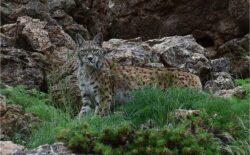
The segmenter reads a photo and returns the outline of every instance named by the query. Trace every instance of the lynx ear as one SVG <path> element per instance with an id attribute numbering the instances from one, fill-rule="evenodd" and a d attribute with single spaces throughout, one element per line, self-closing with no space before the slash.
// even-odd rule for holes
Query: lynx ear
<path id="1" fill-rule="evenodd" d="M 77 46 L 78 47 L 84 46 L 83 45 L 85 40 L 83 38 L 78 32 L 75 37 L 75 42 Z"/>
<path id="2" fill-rule="evenodd" d="M 101 47 L 103 42 L 103 37 L 102 33 L 98 33 L 94 38 L 93 41 L 95 44 Z"/>

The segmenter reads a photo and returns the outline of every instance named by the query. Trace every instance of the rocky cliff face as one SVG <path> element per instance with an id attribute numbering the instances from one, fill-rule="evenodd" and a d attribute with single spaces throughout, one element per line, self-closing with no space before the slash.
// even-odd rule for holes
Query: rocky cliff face
<path id="1" fill-rule="evenodd" d="M 165 36 L 180 35 L 193 34 L 199 43 L 200 43 L 204 46 L 222 45 L 221 44 L 236 37 L 241 37 L 248 32 L 249 22 L 248 15 L 249 11 L 248 7 L 250 2 L 246 0 L 223 0 L 219 1 L 215 0 L 195 0 L 191 1 L 185 0 L 128 0 L 130 1 L 122 0 L 77 0 L 78 3 L 85 7 L 79 7 L 77 12 L 72 11 L 71 15 L 81 23 L 89 27 L 92 33 L 99 31 L 103 31 L 107 38 L 132 38 L 140 36 L 144 39 L 160 38 Z M 92 15 L 90 17 L 82 16 L 85 11 Z"/>

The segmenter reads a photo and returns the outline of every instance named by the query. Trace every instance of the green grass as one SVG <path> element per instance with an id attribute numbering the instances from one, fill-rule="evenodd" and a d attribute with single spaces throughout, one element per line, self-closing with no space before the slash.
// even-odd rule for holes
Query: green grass
<path id="1" fill-rule="evenodd" d="M 12 140 L 16 142 L 23 142 L 22 144 L 27 146 L 28 147 L 35 147 L 42 144 L 48 143 L 52 143 L 55 141 L 56 133 L 57 133 L 59 128 L 62 127 L 66 127 L 67 123 L 72 121 L 72 117 L 68 113 L 54 107 L 53 107 L 51 101 L 50 103 L 50 98 L 47 94 L 33 90 L 29 90 L 29 91 L 23 86 L 19 86 L 17 87 L 4 89 L 0 89 L 0 93 L 6 96 L 7 100 L 7 104 L 14 104 L 21 105 L 25 112 L 30 112 L 35 114 L 41 121 L 39 126 L 34 128 L 31 134 L 28 139 L 20 139 L 23 137 L 14 137 L 10 140 Z"/>
<path id="2" fill-rule="evenodd" d="M 7 96 L 7 100 L 8 104 L 18 104 L 22 106 L 26 112 L 31 112 L 35 114 L 42 120 L 39 127 L 33 129 L 29 139 L 22 139 L 27 147 L 32 148 L 42 144 L 55 142 L 58 139 L 64 141 L 74 150 L 80 152 L 86 149 L 87 153 L 100 152 L 108 154 L 122 151 L 129 154 L 143 153 L 147 154 L 146 150 L 152 153 L 157 153 L 157 151 L 184 154 L 194 153 L 199 154 L 213 152 L 221 153 L 221 150 L 226 150 L 227 153 L 236 154 L 250 154 L 249 129 L 250 89 L 250 79 L 236 81 L 237 85 L 244 87 L 248 92 L 246 98 L 242 99 L 237 99 L 233 98 L 229 99 L 218 98 L 206 93 L 188 89 L 171 88 L 166 91 L 162 91 L 157 88 L 148 87 L 142 90 L 133 92 L 133 100 L 125 105 L 116 106 L 114 113 L 108 116 L 102 118 L 91 114 L 79 120 L 74 117 L 71 108 L 55 108 L 48 95 L 34 90 L 28 91 L 23 87 L 17 87 L 9 89 L 1 89 L 0 92 Z M 173 111 L 178 108 L 185 109 L 193 109 L 202 111 L 200 116 L 184 120 L 176 118 L 173 114 Z M 230 134 L 235 140 L 228 142 L 219 138 L 220 134 Z M 150 121 L 153 122 L 153 129 L 148 129 L 142 130 L 140 127 Z M 122 143 L 119 145 L 113 145 L 121 140 L 121 136 L 126 139 L 132 145 L 126 145 Z M 141 149 L 138 143 L 141 141 L 143 136 L 151 136 L 150 140 L 143 139 L 143 141 L 150 141 L 147 143 L 143 143 Z M 190 125 L 194 129 L 194 133 L 190 132 Z M 102 136 L 108 136 L 105 142 Z M 169 144 L 163 147 L 161 143 Z M 126 129 L 126 133 L 119 133 Z"/>

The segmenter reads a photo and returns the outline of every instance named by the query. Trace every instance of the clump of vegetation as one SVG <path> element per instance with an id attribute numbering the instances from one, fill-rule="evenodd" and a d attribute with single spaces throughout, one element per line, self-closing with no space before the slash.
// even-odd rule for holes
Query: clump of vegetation
<path id="1" fill-rule="evenodd" d="M 198 154 L 213 153 L 218 154 L 221 150 L 220 145 L 220 141 L 213 136 L 213 134 L 209 133 L 206 128 L 202 128 L 199 123 L 201 118 L 196 118 L 192 120 L 187 120 L 181 123 L 174 127 L 169 126 L 165 126 L 161 128 L 153 128 L 145 129 L 135 128 L 130 124 L 120 125 L 116 128 L 108 127 L 100 131 L 94 129 L 91 124 L 85 124 L 79 125 L 74 128 L 67 128 L 61 131 L 59 135 L 58 134 L 58 139 L 67 143 L 69 147 L 76 152 L 80 153 L 93 154 L 120 154 L 118 153 L 127 154 Z M 191 122 L 193 122 L 192 127 L 193 129 L 190 128 Z"/>
<path id="2" fill-rule="evenodd" d="M 196 90 L 174 88 L 169 89 L 165 92 L 155 88 L 146 88 L 143 90 L 135 91 L 133 100 L 125 105 L 116 108 L 117 114 L 113 114 L 107 117 L 98 118 L 102 120 L 108 120 L 113 117 L 117 117 L 129 126 L 123 127 L 121 124 L 115 127 L 111 126 L 106 126 L 98 130 L 92 127 L 92 122 L 86 121 L 84 127 L 71 128 L 67 128 L 61 132 L 58 138 L 67 143 L 69 147 L 77 152 L 87 153 L 91 153 L 112 154 L 119 152 L 126 154 L 165 154 L 169 153 L 186 154 L 203 154 L 227 152 L 236 152 L 242 147 L 244 153 L 249 153 L 249 142 L 247 138 L 249 134 L 248 110 L 250 105 L 249 98 L 242 100 L 217 98 L 205 93 L 194 91 Z M 197 109 L 201 111 L 201 115 L 188 119 L 179 119 L 173 115 L 173 111 L 180 108 L 185 109 Z M 153 122 L 153 128 L 141 129 L 141 126 L 149 121 Z M 98 120 L 99 126 L 106 124 Z M 123 134 L 119 133 L 124 130 Z"/>
<path id="3" fill-rule="evenodd" d="M 227 99 L 215 97 L 206 93 L 188 89 L 173 88 L 163 91 L 157 88 L 148 87 L 144 89 L 133 92 L 133 98 L 129 103 L 115 107 L 115 112 L 105 117 L 101 117 L 91 114 L 79 119 L 72 115 L 72 108 L 66 108 L 54 107 L 49 95 L 33 90 L 27 90 L 23 87 L 17 87 L 9 89 L 0 89 L 1 93 L 7 97 L 7 104 L 17 104 L 22 105 L 26 112 L 31 112 L 35 114 L 42 120 L 39 127 L 33 129 L 30 137 L 26 139 L 22 139 L 22 144 L 30 148 L 33 148 L 46 143 L 53 143 L 56 141 L 64 141 L 74 152 L 104 154 L 116 154 L 120 153 L 129 154 L 207 154 L 211 153 L 220 154 L 225 152 L 231 154 L 250 154 L 249 129 L 250 87 L 250 80 L 238 80 L 236 83 L 246 89 L 248 93 L 244 99 Z M 200 115 L 190 117 L 185 119 L 176 117 L 173 112 L 177 109 L 191 109 L 200 111 Z"/>
<path id="4" fill-rule="evenodd" d="M 30 90 L 27 90 L 26 87 L 22 86 L 17 86 L 19 87 L 9 88 L 2 88 L 0 89 L 0 93 L 6 96 L 6 100 L 7 104 L 14 104 L 21 105 L 25 112 L 27 112 L 35 114 L 41 121 L 39 122 L 39 126 L 36 125 L 32 130 L 30 137 L 23 139 L 18 135 L 17 135 L 11 139 L 13 141 L 17 143 L 19 143 L 28 147 L 35 147 L 44 144 L 49 143 L 53 143 L 55 140 L 55 136 L 57 132 L 59 127 L 66 127 L 67 122 L 71 122 L 72 118 L 69 113 L 56 108 L 52 105 L 50 98 L 47 94 L 38 91 L 34 89 Z M 37 122 L 33 122 L 36 123 L 37 125 Z"/>

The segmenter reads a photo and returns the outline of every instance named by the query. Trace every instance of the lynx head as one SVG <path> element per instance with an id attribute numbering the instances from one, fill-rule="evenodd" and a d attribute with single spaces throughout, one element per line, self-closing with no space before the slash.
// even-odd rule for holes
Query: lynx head
<path id="1" fill-rule="evenodd" d="M 77 51 L 78 58 L 80 65 L 85 65 L 91 68 L 96 70 L 101 68 L 103 64 L 104 56 L 104 51 L 102 48 L 102 44 L 103 40 L 102 38 L 102 34 L 97 34 L 92 41 L 85 41 L 80 34 L 77 34 L 76 37 Z"/>

